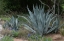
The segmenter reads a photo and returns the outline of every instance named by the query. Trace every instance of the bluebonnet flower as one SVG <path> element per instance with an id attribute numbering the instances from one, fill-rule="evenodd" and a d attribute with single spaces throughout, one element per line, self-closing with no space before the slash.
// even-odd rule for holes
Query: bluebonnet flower
<path id="1" fill-rule="evenodd" d="M 31 35 L 29 32 L 27 36 L 30 37 Z"/>

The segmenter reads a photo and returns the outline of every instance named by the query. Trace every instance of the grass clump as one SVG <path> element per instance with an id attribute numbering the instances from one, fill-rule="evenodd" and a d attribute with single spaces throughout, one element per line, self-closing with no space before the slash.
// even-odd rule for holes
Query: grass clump
<path id="1" fill-rule="evenodd" d="M 3 41 L 13 41 L 13 38 L 9 36 L 5 36 L 0 40 Z"/>
<path id="2" fill-rule="evenodd" d="M 11 32 L 13 37 L 18 37 L 19 36 L 19 32 L 14 30 Z"/>
<path id="3" fill-rule="evenodd" d="M 53 40 L 49 37 L 43 37 L 40 35 L 33 35 L 29 37 L 28 40 L 29 41 L 51 41 Z"/>

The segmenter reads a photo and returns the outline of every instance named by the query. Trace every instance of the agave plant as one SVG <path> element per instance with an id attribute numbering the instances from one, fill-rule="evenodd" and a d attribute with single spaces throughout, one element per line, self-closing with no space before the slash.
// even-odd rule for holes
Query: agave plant
<path id="1" fill-rule="evenodd" d="M 12 18 L 4 24 L 4 28 L 8 28 L 14 30 L 12 29 L 17 30 L 18 30 L 19 24 L 18 19 L 12 16 Z"/>
<path id="2" fill-rule="evenodd" d="M 48 10 L 45 14 L 44 7 L 43 5 L 43 7 L 41 6 L 42 7 L 38 6 L 40 7 L 36 6 L 34 7 L 33 5 L 33 12 L 28 9 L 30 8 L 27 7 L 29 14 L 28 18 L 27 18 L 23 16 L 20 16 L 28 21 L 27 22 L 31 25 L 25 24 L 21 24 L 25 26 L 24 28 L 34 33 L 36 33 L 40 35 L 48 34 L 49 33 L 54 31 L 55 32 L 62 26 L 59 26 L 59 22 L 57 16 L 58 15 L 52 14 L 54 13 L 50 11 L 52 10 Z"/>

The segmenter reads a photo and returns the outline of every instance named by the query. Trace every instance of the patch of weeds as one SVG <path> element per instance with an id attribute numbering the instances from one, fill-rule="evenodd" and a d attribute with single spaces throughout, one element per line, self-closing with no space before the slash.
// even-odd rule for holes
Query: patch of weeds
<path id="1" fill-rule="evenodd" d="M 13 37 L 18 37 L 19 36 L 19 32 L 14 30 L 11 32 Z"/>
<path id="2" fill-rule="evenodd" d="M 5 36 L 5 35 L 10 36 L 11 36 L 11 31 L 13 30 L 9 30 L 7 27 L 5 30 L 4 28 L 1 32 L 1 34 Z"/>
<path id="3" fill-rule="evenodd" d="M 10 16 L 7 15 L 3 16 L 5 15 L 0 15 L 0 18 L 5 21 L 9 21 L 10 20 Z"/>
<path id="4" fill-rule="evenodd" d="M 13 41 L 13 38 L 9 36 L 5 36 L 0 40 L 3 41 Z"/>
<path id="5" fill-rule="evenodd" d="M 64 36 L 64 28 L 61 28 L 60 30 L 60 34 Z"/>
<path id="6" fill-rule="evenodd" d="M 48 37 L 43 37 L 40 35 L 33 35 L 29 37 L 28 40 L 29 41 L 52 41 L 52 39 L 50 37 L 46 38 Z"/>

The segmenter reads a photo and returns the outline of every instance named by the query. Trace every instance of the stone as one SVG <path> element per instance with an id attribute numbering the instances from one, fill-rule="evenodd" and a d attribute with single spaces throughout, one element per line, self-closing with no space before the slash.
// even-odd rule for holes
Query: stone
<path id="1" fill-rule="evenodd" d="M 3 27 L 0 23 L 0 31 L 2 31 Z"/>

